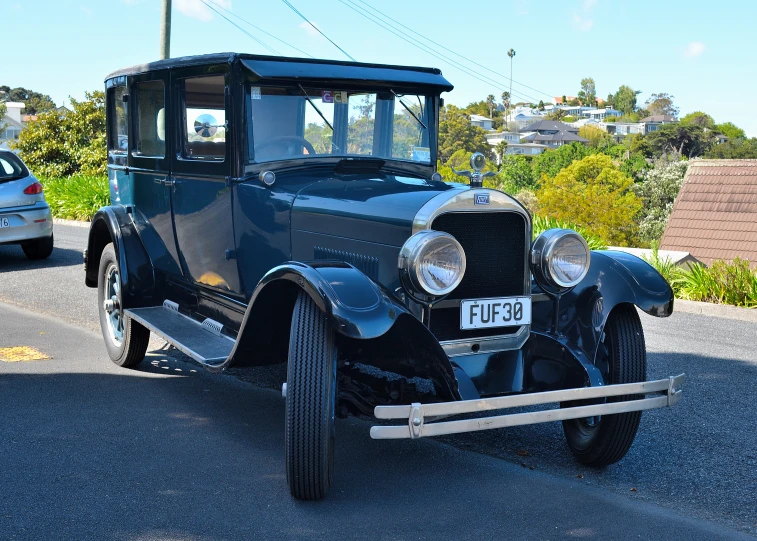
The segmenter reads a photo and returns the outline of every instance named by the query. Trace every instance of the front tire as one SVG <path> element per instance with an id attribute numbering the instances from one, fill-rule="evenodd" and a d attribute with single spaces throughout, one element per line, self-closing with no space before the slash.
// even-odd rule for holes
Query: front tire
<path id="1" fill-rule="evenodd" d="M 98 275 L 98 303 L 101 328 L 107 351 L 109 356 L 114 363 L 122 367 L 130 368 L 139 364 L 144 358 L 147 349 L 150 336 L 150 331 L 124 314 L 122 304 L 121 279 L 121 272 L 112 242 L 104 248 L 101 256 Z"/>
<path id="2" fill-rule="evenodd" d="M 325 315 L 305 292 L 301 290 L 296 301 L 291 326 L 287 376 L 286 405 L 285 447 L 287 480 L 294 498 L 305 500 L 319 500 L 325 497 L 333 482 L 333 464 L 336 387 L 336 348 L 333 328 Z"/>
<path id="3" fill-rule="evenodd" d="M 563 427 L 568 446 L 578 461 L 586 465 L 598 467 L 609 465 L 617 462 L 625 456 L 634 441 L 640 422 L 642 411 L 585 419 L 575 419 L 563 421 Z M 604 328 L 605 340 L 600 346 L 597 356 L 596 366 L 603 372 L 607 384 L 616 384 L 646 381 L 646 350 L 642 325 L 637 312 L 633 306 L 625 305 L 613 309 Z M 620 396 L 608 399 L 609 403 L 637 399 L 637 396 Z"/>
<path id="4" fill-rule="evenodd" d="M 48 237 L 26 242 L 21 245 L 23 252 L 29 260 L 39 260 L 48 258 L 52 253 L 54 246 L 54 242 L 53 233 Z"/>

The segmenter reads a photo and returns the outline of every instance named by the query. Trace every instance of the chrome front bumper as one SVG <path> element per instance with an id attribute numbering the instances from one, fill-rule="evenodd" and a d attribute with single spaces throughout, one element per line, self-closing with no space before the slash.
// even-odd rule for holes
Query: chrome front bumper
<path id="1" fill-rule="evenodd" d="M 654 381 L 612 385 L 600 387 L 589 387 L 516 395 L 475 400 L 425 404 L 416 403 L 398 406 L 377 406 L 374 411 L 376 419 L 407 419 L 407 424 L 396 426 L 372 426 L 370 434 L 373 439 L 389 439 L 418 438 L 515 426 L 598 416 L 660 408 L 675 405 L 681 398 L 685 374 Z M 477 412 L 571 401 L 599 399 L 617 396 L 654 394 L 655 396 L 626 401 L 552 409 L 541 411 L 468 419 L 438 422 L 431 422 L 435 418 Z"/>

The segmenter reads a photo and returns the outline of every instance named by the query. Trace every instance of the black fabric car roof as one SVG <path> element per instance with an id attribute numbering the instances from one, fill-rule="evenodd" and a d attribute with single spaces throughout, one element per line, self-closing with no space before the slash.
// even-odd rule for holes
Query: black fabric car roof
<path id="1" fill-rule="evenodd" d="M 116 77 L 136 74 L 159 70 L 225 63 L 232 64 L 239 61 L 256 78 L 263 79 L 296 80 L 321 80 L 336 79 L 360 82 L 381 82 L 385 84 L 416 85 L 434 87 L 440 91 L 450 91 L 453 87 L 442 75 L 440 69 L 430 68 L 375 64 L 330 60 L 296 58 L 228 53 L 211 54 L 173 58 L 124 68 L 107 75 L 106 81 Z"/>

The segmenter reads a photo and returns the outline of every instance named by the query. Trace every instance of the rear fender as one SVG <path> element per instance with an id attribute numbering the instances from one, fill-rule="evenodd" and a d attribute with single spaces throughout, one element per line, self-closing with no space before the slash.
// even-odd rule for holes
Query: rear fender
<path id="1" fill-rule="evenodd" d="M 85 284 L 89 287 L 97 287 L 99 266 L 102 252 L 108 243 L 113 243 L 114 249 L 121 271 L 122 293 L 122 304 L 124 308 L 132 308 L 153 304 L 155 289 L 155 278 L 153 266 L 145 248 L 137 232 L 131 217 L 123 206 L 108 206 L 100 209 L 94 216 L 90 226 L 85 263 Z"/>
<path id="2" fill-rule="evenodd" d="M 257 285 L 248 306 L 233 351 L 223 367 L 285 363 L 287 359 L 292 312 L 299 291 L 305 291 L 322 311 L 333 321 L 341 351 L 360 351 L 361 361 L 388 371 L 413 377 L 419 374 L 433 380 L 437 388 L 446 398 L 453 399 L 457 394 L 457 384 L 448 358 L 430 331 L 401 304 L 361 271 L 346 263 L 331 261 L 321 261 L 312 263 L 288 262 L 269 271 Z"/>
<path id="3" fill-rule="evenodd" d="M 674 299 L 672 289 L 662 276 L 650 265 L 642 259 L 622 252 L 608 251 L 592 251 L 590 271 L 580 284 L 559 299 L 558 336 L 563 337 L 574 351 L 579 348 L 593 364 L 608 316 L 615 307 L 624 304 L 633 304 L 648 314 L 658 317 L 667 317 L 672 314 Z M 534 302 L 532 331 L 553 334 L 554 309 L 555 301 Z"/>

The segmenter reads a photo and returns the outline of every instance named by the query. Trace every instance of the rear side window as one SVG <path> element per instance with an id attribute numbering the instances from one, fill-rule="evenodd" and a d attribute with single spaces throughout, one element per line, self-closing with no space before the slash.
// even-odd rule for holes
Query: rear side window
<path id="1" fill-rule="evenodd" d="M 164 157 L 165 153 L 165 90 L 163 81 L 148 81 L 134 84 L 132 93 L 134 97 L 133 104 L 135 113 L 134 117 L 135 139 L 133 146 L 133 154 L 139 156 Z"/>
<path id="2" fill-rule="evenodd" d="M 0 182 L 21 178 L 29 175 L 28 171 L 20 159 L 10 152 L 0 152 Z"/>
<path id="3" fill-rule="evenodd" d="M 224 161 L 226 152 L 225 83 L 224 76 L 210 76 L 185 79 L 183 83 L 184 109 L 184 114 L 186 125 L 183 154 L 185 158 L 219 161 Z"/>
<path id="4" fill-rule="evenodd" d="M 126 90 L 126 86 L 119 86 L 110 89 L 108 92 L 109 136 L 108 148 L 111 153 L 122 154 L 126 153 L 128 149 L 128 104 L 124 102 L 124 97 Z"/>

